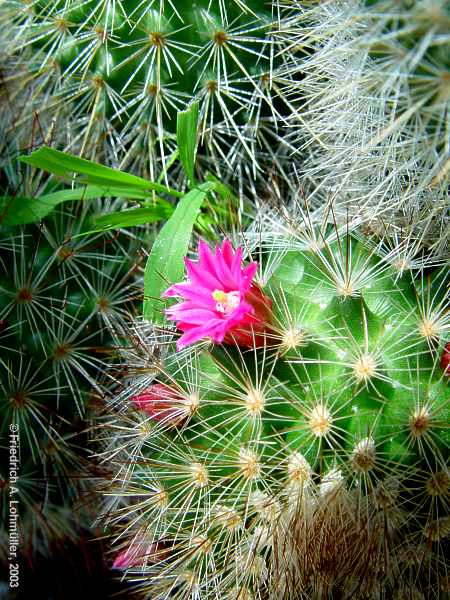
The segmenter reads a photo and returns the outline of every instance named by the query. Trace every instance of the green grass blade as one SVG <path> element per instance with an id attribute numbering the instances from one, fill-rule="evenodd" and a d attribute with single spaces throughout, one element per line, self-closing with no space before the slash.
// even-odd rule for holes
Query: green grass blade
<path id="1" fill-rule="evenodd" d="M 179 150 L 179 156 L 191 188 L 195 187 L 195 158 L 197 138 L 197 129 L 199 113 L 199 104 L 197 100 L 188 109 L 177 113 L 177 142 Z"/>
<path id="2" fill-rule="evenodd" d="M 130 174 L 69 154 L 47 147 L 42 147 L 28 156 L 20 156 L 20 161 L 69 180 L 72 180 L 74 173 L 81 175 L 79 182 L 92 184 L 100 186 L 155 191 L 159 193 L 165 193 L 177 197 L 182 197 L 181 193 L 158 183 L 148 181 L 140 177 Z"/>
<path id="3" fill-rule="evenodd" d="M 62 202 L 78 200 L 87 200 L 105 197 L 122 197 L 128 199 L 144 200 L 149 198 L 149 193 L 143 190 L 139 190 L 123 188 L 107 188 L 92 186 L 83 186 L 78 188 L 62 190 L 34 198 L 18 196 L 5 196 L 0 198 L 0 225 L 9 226 L 23 225 L 39 221 L 48 215 Z M 168 210 L 165 216 L 169 216 L 173 212 Z M 170 206 L 167 202 L 166 206 Z"/>
<path id="4" fill-rule="evenodd" d="M 169 205 L 169 208 L 165 205 L 157 205 L 150 208 L 139 208 L 116 212 L 111 213 L 99 216 L 94 219 L 94 225 L 97 230 L 103 231 L 114 228 L 123 228 L 157 222 L 163 219 L 170 217 L 173 212 L 173 208 Z"/>

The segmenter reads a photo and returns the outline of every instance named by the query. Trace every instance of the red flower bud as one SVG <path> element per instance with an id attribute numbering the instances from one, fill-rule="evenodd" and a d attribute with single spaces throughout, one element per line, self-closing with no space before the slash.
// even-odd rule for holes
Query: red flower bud
<path id="1" fill-rule="evenodd" d="M 174 425 L 178 425 L 186 419 L 189 413 L 189 402 L 174 388 L 168 385 L 161 383 L 155 383 L 139 394 L 131 398 L 131 402 L 139 409 L 143 410 L 153 419 L 158 422 Z"/>
<path id="2" fill-rule="evenodd" d="M 442 354 L 440 364 L 445 376 L 450 377 L 450 342 L 448 342 L 445 346 Z"/>
<path id="3" fill-rule="evenodd" d="M 115 559 L 112 566 L 113 569 L 127 569 L 127 568 L 140 566 L 144 563 L 143 557 L 139 557 L 137 553 L 133 551 L 127 550 L 126 551 L 119 553 Z"/>

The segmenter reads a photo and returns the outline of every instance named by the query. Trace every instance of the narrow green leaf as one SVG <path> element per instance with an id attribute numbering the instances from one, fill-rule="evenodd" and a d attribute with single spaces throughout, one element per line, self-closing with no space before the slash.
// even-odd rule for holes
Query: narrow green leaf
<path id="1" fill-rule="evenodd" d="M 188 109 L 177 113 L 177 142 L 179 150 L 180 159 L 188 179 L 191 188 L 195 187 L 195 157 L 197 137 L 197 129 L 199 113 L 199 104 L 197 100 Z"/>
<path id="2" fill-rule="evenodd" d="M 216 177 L 212 174 L 208 173 L 205 178 L 207 182 L 213 184 L 211 189 L 215 192 L 219 194 L 222 198 L 227 200 L 232 199 L 235 204 L 238 205 L 238 200 L 237 196 L 233 193 L 231 189 L 224 184 Z"/>
<path id="3" fill-rule="evenodd" d="M 130 226 L 142 225 L 155 222 L 170 217 L 173 212 L 173 207 L 164 205 L 158 205 L 148 208 L 140 208 L 111 213 L 99 216 L 94 218 L 94 226 L 99 230 L 104 231 L 113 228 L 132 227 Z"/>
<path id="4" fill-rule="evenodd" d="M 46 216 L 55 208 L 59 201 L 53 203 L 44 201 L 38 203 L 36 199 L 27 197 L 17 196 L 4 196 L 0 198 L 0 225 L 9 226 L 15 226 L 35 222 Z"/>
<path id="5" fill-rule="evenodd" d="M 149 197 L 148 193 L 142 190 L 129 189 L 125 188 L 107 188 L 92 186 L 83 186 L 78 188 L 62 190 L 35 198 L 16 196 L 5 196 L 0 198 L 0 224 L 7 226 L 13 226 L 37 222 L 44 218 L 49 214 L 62 202 L 77 200 L 87 200 L 104 197 L 121 197 L 129 199 L 140 199 L 144 200 Z"/>
<path id="6" fill-rule="evenodd" d="M 89 183 L 100 186 L 155 191 L 159 193 L 166 193 L 176 197 L 182 197 L 181 193 L 158 183 L 148 181 L 140 177 L 133 175 L 66 153 L 47 147 L 42 147 L 28 156 L 19 157 L 22 162 L 49 172 L 69 180 L 73 178 L 73 173 L 80 174 L 79 183 Z"/>
<path id="7" fill-rule="evenodd" d="M 63 190 L 35 198 L 16 196 L 5 196 L 0 199 L 0 223 L 7 226 L 21 225 L 38 221 L 45 217 L 57 207 L 60 203 L 73 200 L 86 200 L 100 197 L 106 193 L 103 188 L 88 187 L 84 186 L 71 190 Z"/>
<path id="8" fill-rule="evenodd" d="M 161 299 L 161 295 L 169 285 L 182 279 L 184 271 L 184 257 L 186 256 L 193 227 L 207 193 L 211 188 L 211 184 L 205 183 L 187 193 L 179 202 L 172 216 L 162 228 L 154 243 L 146 264 L 144 279 L 144 300 L 143 313 L 145 318 L 156 324 L 163 324 L 164 320 L 163 312 L 165 304 Z"/>

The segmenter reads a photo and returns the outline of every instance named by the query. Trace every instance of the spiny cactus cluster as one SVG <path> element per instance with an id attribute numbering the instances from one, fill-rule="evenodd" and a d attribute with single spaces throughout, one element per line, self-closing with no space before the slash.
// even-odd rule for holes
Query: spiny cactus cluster
<path id="1" fill-rule="evenodd" d="M 298 214 L 282 224 L 265 209 L 257 233 L 248 232 L 243 244 L 259 262 L 242 262 L 242 247 L 234 250 L 228 239 L 213 251 L 200 242 L 198 261 L 186 260 L 187 281 L 170 287 L 164 296 L 183 298 L 165 312 L 177 326 L 161 329 L 145 322 L 121 331 L 123 366 L 102 435 L 106 446 L 100 458 L 116 472 L 107 484 L 105 516 L 114 544 L 114 567 L 123 571 L 145 598 L 370 598 L 443 598 L 449 589 L 445 539 L 450 528 L 448 452 L 449 393 L 448 352 L 449 329 L 448 270 L 406 271 L 382 245 L 370 247 L 344 228 L 310 224 Z"/>
<path id="2" fill-rule="evenodd" d="M 277 61 L 276 50 L 271 36 L 272 14 L 270 3 L 214 0 L 173 2 L 169 0 L 112 2 L 101 0 L 58 2 L 50 3 L 39 0 L 23 3 L 7 0 L 0 7 L 0 21 L 5 29 L 3 82 L 5 86 L 5 99 L 2 118 L 6 142 L 13 152 L 30 144 L 30 131 L 35 143 L 54 141 L 60 148 L 153 177 L 158 176 L 176 150 L 175 135 L 176 110 L 183 109 L 194 97 L 201 102 L 201 137 L 208 154 L 218 166 L 225 162 L 231 171 L 242 158 L 252 171 L 260 169 L 255 157 L 258 146 L 269 155 L 274 152 L 267 140 L 267 121 L 277 121 L 280 105 L 272 100 L 271 74 Z"/>
<path id="3" fill-rule="evenodd" d="M 17 426 L 20 439 L 20 462 L 18 469 L 17 497 L 19 514 L 20 556 L 31 564 L 39 554 L 45 556 L 51 547 L 77 540 L 81 529 L 90 527 L 93 518 L 90 509 L 93 495 L 88 499 L 91 462 L 86 449 L 87 408 L 102 399 L 101 376 L 109 360 L 112 342 L 107 327 L 112 317 L 115 321 L 131 308 L 138 257 L 131 241 L 122 234 L 117 236 L 101 234 L 77 237 L 91 229 L 89 217 L 99 206 L 84 204 L 67 204 L 39 224 L 3 228 L 0 248 L 0 425 L 2 439 L 9 440 L 10 426 Z M 6 560 L 10 485 L 6 462 L 0 472 L 2 507 L 0 560 Z"/>
<path id="4" fill-rule="evenodd" d="M 384 237 L 388 235 L 410 245 L 409 258 L 414 261 L 425 248 L 428 262 L 448 258 L 449 230 L 448 212 L 449 158 L 448 111 L 450 99 L 450 6 L 447 0 L 330 0 L 302 4 L 288 0 L 279 2 L 285 14 L 278 36 L 285 40 L 285 66 L 291 77 L 286 81 L 283 92 L 301 111 L 291 115 L 290 139 L 302 162 L 301 169 L 315 196 L 323 199 L 335 194 L 335 206 L 344 217 L 349 211 L 371 221 L 374 229 Z M 304 48 L 308 49 L 310 56 L 305 60 Z"/>

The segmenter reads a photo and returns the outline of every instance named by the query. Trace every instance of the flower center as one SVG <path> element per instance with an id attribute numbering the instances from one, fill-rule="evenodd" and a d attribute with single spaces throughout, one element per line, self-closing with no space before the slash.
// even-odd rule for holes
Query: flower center
<path id="1" fill-rule="evenodd" d="M 216 311 L 228 315 L 234 311 L 238 307 L 240 303 L 240 295 L 239 291 L 231 291 L 227 293 L 222 290 L 217 289 L 212 293 L 212 297 L 216 302 Z"/>

